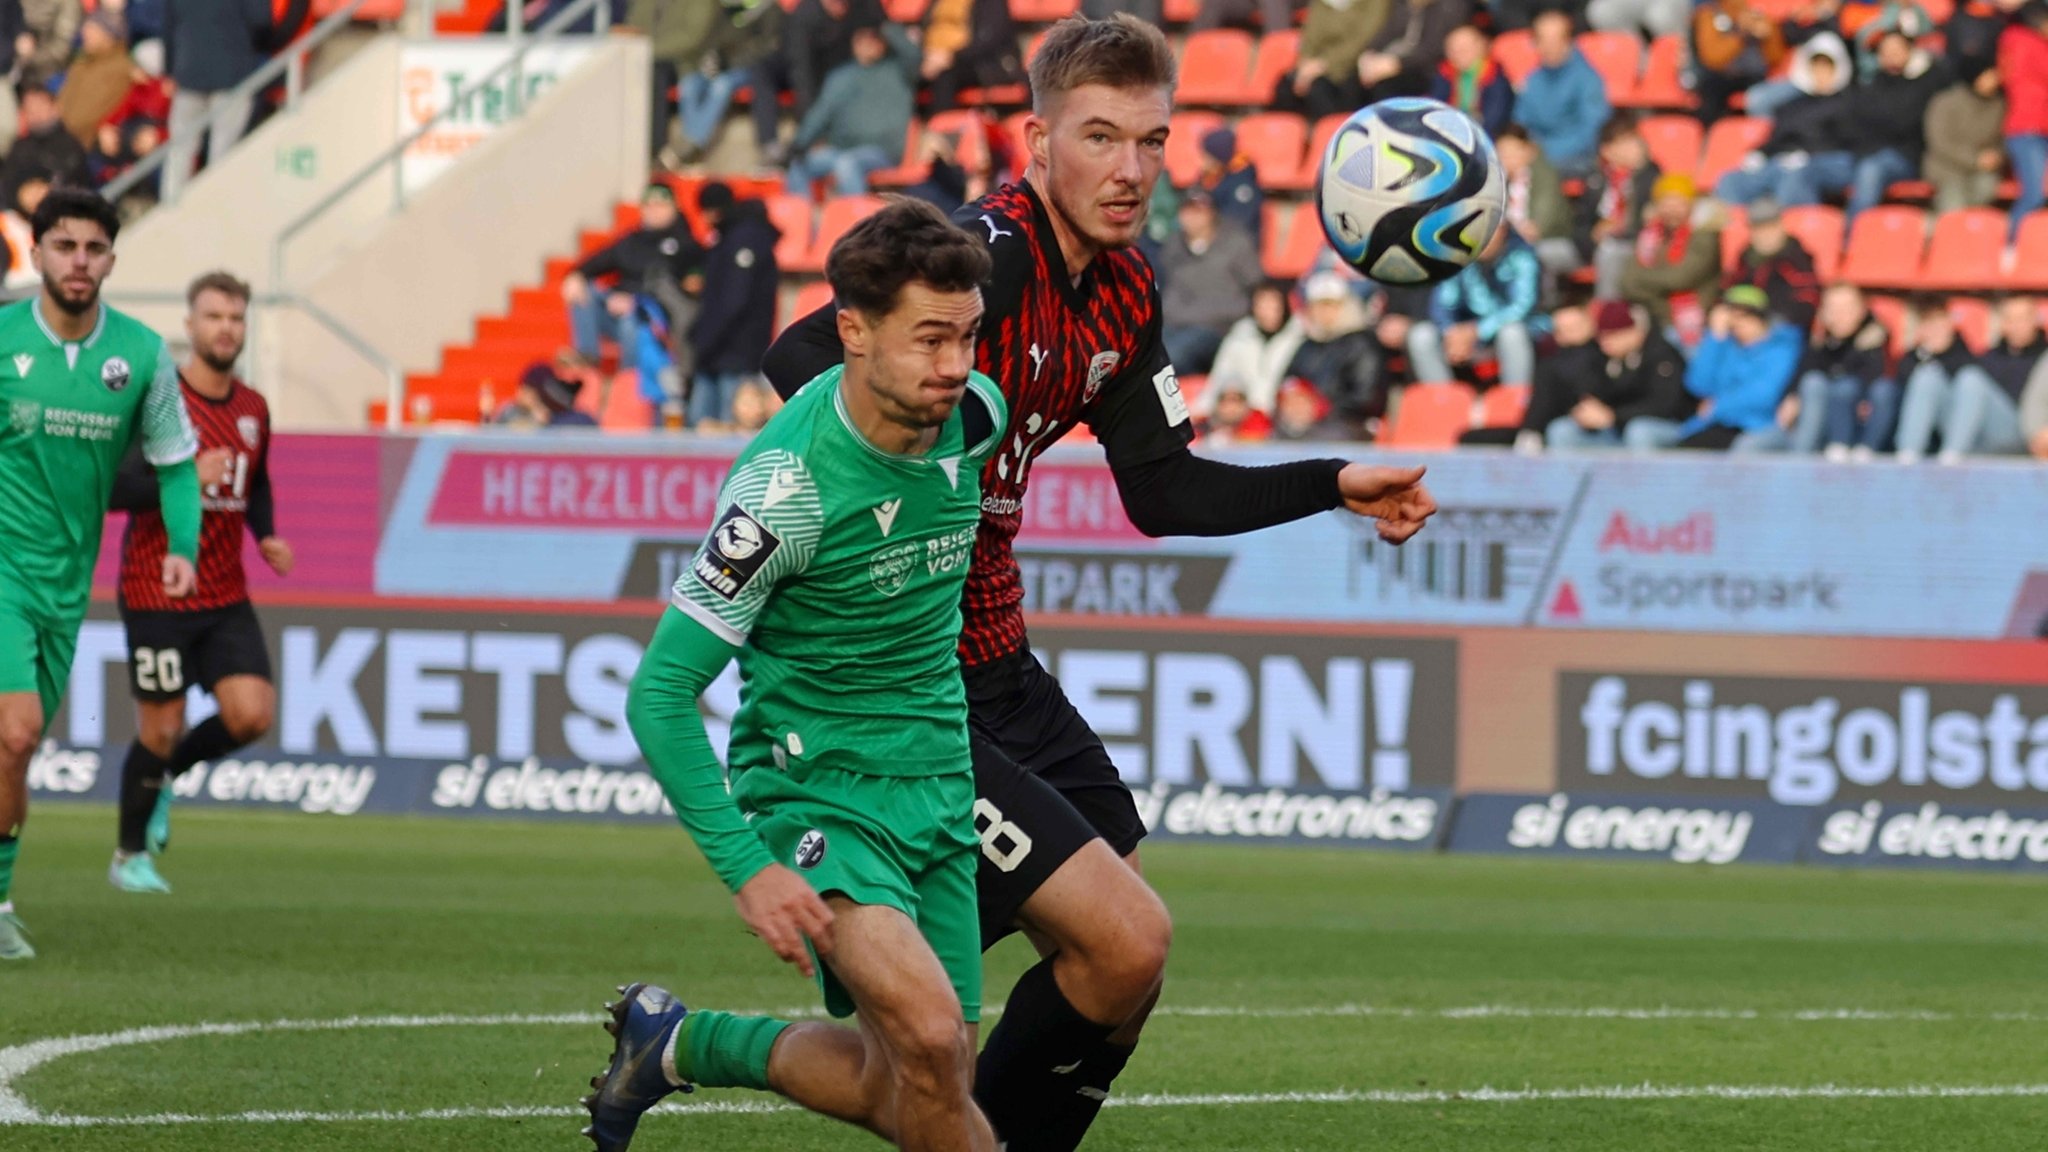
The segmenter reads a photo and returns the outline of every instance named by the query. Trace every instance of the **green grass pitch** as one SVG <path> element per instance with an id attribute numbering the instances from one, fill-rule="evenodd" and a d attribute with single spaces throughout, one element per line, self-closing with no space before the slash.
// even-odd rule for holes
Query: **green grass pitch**
<path id="1" fill-rule="evenodd" d="M 2037 879 L 1963 874 L 1681 867 L 1268 849 L 1153 846 L 1147 864 L 1176 915 L 1176 946 L 1162 1011 L 1126 1078 L 1088 1147 L 1103 1150 L 1530 1149 L 2028 1149 L 2048 1146 L 2048 889 Z M 0 973 L 0 1087 L 46 1120 L 0 1128 L 0 1149 L 74 1150 L 576 1149 L 579 1120 L 567 1112 L 608 1049 L 595 1014 L 617 982 L 657 979 L 707 1007 L 812 1005 L 811 987 L 741 931 L 728 899 L 675 828 L 310 818 L 182 810 L 165 871 L 178 891 L 169 899 L 118 895 L 104 882 L 114 823 L 108 809 L 43 804 L 26 831 L 16 896 L 43 956 Z M 879 1147 L 868 1137 L 805 1115 L 757 1110 L 652 1117 L 635 1147 L 657 1150 L 802 1150 Z M 19 1072 L 29 1042 L 148 1026 L 428 1015 L 577 1017 L 574 1021 L 233 1031 L 72 1052 Z M 990 958 L 990 998 L 998 1000 L 1026 958 L 1014 942 Z M 692 1100 L 767 1103 L 766 1098 L 705 1091 Z M 263 1123 L 252 1112 L 319 1114 Z M 161 1114 L 228 1118 L 164 1123 Z M 47 1117 L 96 1118 L 63 1128 Z"/>

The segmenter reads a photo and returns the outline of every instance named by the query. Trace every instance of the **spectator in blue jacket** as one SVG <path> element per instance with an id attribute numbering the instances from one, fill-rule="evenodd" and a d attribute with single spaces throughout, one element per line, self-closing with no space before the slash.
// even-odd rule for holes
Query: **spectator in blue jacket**
<path id="1" fill-rule="evenodd" d="M 818 98 L 805 115 L 793 141 L 787 184 L 789 192 L 809 197 L 813 182 L 830 176 L 837 196 L 865 195 L 869 190 L 868 177 L 874 172 L 900 165 L 915 105 L 914 48 L 896 27 L 864 23 L 853 30 L 853 60 L 830 73 Z"/>
<path id="2" fill-rule="evenodd" d="M 1515 102 L 1514 90 L 1505 73 L 1490 56 L 1491 42 L 1484 32 L 1470 25 L 1461 25 L 1450 33 L 1445 42 L 1445 59 L 1431 79 L 1430 95 L 1465 112 L 1481 124 L 1489 136 L 1497 136 L 1511 123 Z"/>
<path id="3" fill-rule="evenodd" d="M 1806 345 L 1802 334 L 1792 326 L 1771 318 L 1769 297 L 1759 288 L 1744 283 L 1731 288 L 1709 315 L 1708 332 L 1694 353 L 1686 372 L 1685 388 L 1702 401 L 1699 413 L 1683 424 L 1640 417 L 1624 432 L 1628 446 L 1641 450 L 1669 447 L 1740 451 L 1785 451 L 1792 444 L 1780 416 L 1792 416 L 1788 393 Z"/>
<path id="4" fill-rule="evenodd" d="M 1571 17 L 1560 10 L 1542 12 L 1532 25 L 1532 37 L 1540 65 L 1525 79 L 1514 109 L 1515 119 L 1530 131 L 1554 166 L 1565 176 L 1584 176 L 1595 162 L 1600 132 L 1612 109 L 1602 78 L 1573 43 Z"/>
<path id="5" fill-rule="evenodd" d="M 1534 249 L 1510 227 L 1499 227 L 1478 260 L 1435 289 L 1427 322 L 1414 324 L 1408 334 L 1408 350 L 1414 378 L 1424 383 L 1452 380 L 1456 368 L 1472 366 L 1491 352 L 1498 365 L 1501 385 L 1530 385 L 1534 374 L 1534 339 L 1548 330 L 1549 319 L 1539 309 L 1543 273 Z"/>
<path id="6" fill-rule="evenodd" d="M 765 204 L 757 199 L 737 200 L 728 186 L 714 182 L 701 189 L 699 206 L 717 235 L 704 264 L 702 302 L 689 334 L 695 354 L 695 373 L 688 401 L 688 424 L 695 429 L 722 428 L 734 422 L 734 397 L 747 378 L 756 373 L 775 333 L 779 271 L 775 250 L 781 235 L 768 216 Z"/>

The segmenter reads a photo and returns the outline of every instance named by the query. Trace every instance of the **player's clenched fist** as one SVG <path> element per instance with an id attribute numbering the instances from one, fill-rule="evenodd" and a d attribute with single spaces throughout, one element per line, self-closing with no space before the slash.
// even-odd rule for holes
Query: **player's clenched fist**
<path id="1" fill-rule="evenodd" d="M 162 582 L 165 595 L 173 599 L 180 599 L 191 595 L 196 589 L 196 571 L 191 561 L 179 555 L 165 555 L 162 571 Z"/>
<path id="2" fill-rule="evenodd" d="M 779 864 L 769 866 L 744 883 L 734 898 L 741 919 L 783 960 L 793 964 L 809 979 L 815 971 L 805 944 L 807 938 L 819 956 L 830 955 L 833 913 L 813 889 L 791 869 Z"/>
<path id="3" fill-rule="evenodd" d="M 1388 543 L 1398 545 L 1413 537 L 1437 510 L 1435 501 L 1421 481 L 1426 469 L 1422 467 L 1397 468 L 1351 463 L 1339 472 L 1338 485 L 1346 506 L 1353 513 L 1377 520 L 1379 536 Z"/>

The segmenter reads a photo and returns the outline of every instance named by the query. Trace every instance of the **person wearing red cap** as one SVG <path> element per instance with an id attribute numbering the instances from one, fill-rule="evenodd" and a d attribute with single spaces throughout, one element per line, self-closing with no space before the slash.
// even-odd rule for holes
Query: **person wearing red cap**
<path id="1" fill-rule="evenodd" d="M 1685 388 L 1685 358 L 1653 324 L 1647 310 L 1611 299 L 1595 306 L 1594 323 L 1597 345 L 1603 358 L 1598 370 L 1584 381 L 1584 390 L 1567 414 L 1548 423 L 1544 435 L 1549 448 L 1564 450 L 1619 446 L 1630 441 L 1628 427 L 1640 417 L 1649 417 L 1654 422 L 1680 423 L 1692 415 L 1697 405 Z"/>

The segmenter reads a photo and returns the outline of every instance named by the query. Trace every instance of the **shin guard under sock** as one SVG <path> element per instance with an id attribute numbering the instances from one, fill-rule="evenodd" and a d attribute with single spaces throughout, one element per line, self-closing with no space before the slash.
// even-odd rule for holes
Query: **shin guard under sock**
<path id="1" fill-rule="evenodd" d="M 1026 972 L 1012 991 L 997 1024 L 990 1034 L 977 1063 L 975 1097 L 1009 1152 L 1042 1152 L 1079 1143 L 1055 1143 L 1074 1128 L 1074 1120 L 1085 1110 L 1078 1129 L 1084 1131 L 1102 1102 L 1085 1094 L 1092 1078 L 1079 1075 L 1091 1059 L 1102 1059 L 1102 1049 L 1113 1028 L 1087 1019 L 1068 1001 L 1054 977 L 1054 961 L 1048 958 Z"/>

